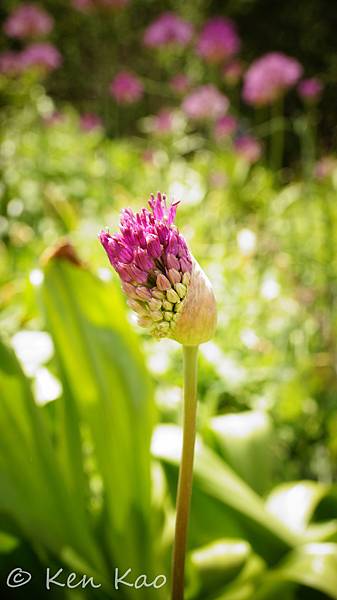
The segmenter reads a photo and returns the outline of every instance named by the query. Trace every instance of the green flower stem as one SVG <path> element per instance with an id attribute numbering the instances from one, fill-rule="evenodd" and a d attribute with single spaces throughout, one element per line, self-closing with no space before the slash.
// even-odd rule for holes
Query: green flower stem
<path id="1" fill-rule="evenodd" d="M 271 123 L 272 127 L 271 136 L 271 167 L 277 175 L 278 174 L 283 165 L 284 145 L 284 128 L 283 105 L 283 99 L 279 98 L 272 106 L 272 118 Z"/>
<path id="2" fill-rule="evenodd" d="M 184 596 L 184 582 L 185 558 L 192 488 L 193 474 L 194 451 L 196 431 L 197 395 L 197 361 L 198 347 L 191 347 L 183 346 L 184 360 L 184 412 L 183 435 L 183 445 L 178 486 L 176 506 L 176 516 L 175 537 L 173 553 L 172 580 L 172 600 L 183 600 Z"/>

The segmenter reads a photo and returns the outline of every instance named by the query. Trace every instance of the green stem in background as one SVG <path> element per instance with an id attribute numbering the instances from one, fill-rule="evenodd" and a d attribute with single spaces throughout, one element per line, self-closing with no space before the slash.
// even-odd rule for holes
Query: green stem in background
<path id="1" fill-rule="evenodd" d="M 303 176 L 305 182 L 311 181 L 313 174 L 316 155 L 316 125 L 317 119 L 314 108 L 309 106 L 307 112 L 306 116 L 299 120 L 297 129 L 299 130 L 301 145 Z"/>
<path id="2" fill-rule="evenodd" d="M 191 347 L 183 346 L 184 360 L 184 402 L 183 445 L 178 486 L 176 506 L 176 516 L 175 537 L 173 553 L 172 576 L 172 600 L 183 600 L 184 596 L 184 580 L 186 547 L 192 489 L 194 453 L 196 430 L 197 396 L 197 361 L 198 347 Z"/>
<path id="3" fill-rule="evenodd" d="M 284 145 L 284 130 L 283 107 L 283 99 L 281 96 L 272 106 L 271 131 L 271 152 L 270 157 L 271 161 L 271 167 L 277 175 L 282 167 L 283 163 Z"/>

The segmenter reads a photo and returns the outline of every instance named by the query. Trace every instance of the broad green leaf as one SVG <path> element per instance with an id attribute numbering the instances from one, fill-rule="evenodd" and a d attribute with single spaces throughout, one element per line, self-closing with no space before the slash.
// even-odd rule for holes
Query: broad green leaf
<path id="1" fill-rule="evenodd" d="M 100 517 L 99 531 L 108 550 L 111 564 L 125 570 L 130 566 L 136 574 L 153 572 L 151 530 L 150 495 L 150 459 L 149 448 L 154 415 L 151 388 L 135 336 L 126 321 L 124 304 L 114 286 L 103 283 L 86 270 L 65 260 L 53 258 L 46 267 L 42 298 L 49 330 L 54 340 L 56 357 L 60 376 L 65 387 L 60 424 L 60 437 L 63 447 L 63 464 L 71 482 L 74 467 L 81 461 L 80 433 L 84 434 L 90 449 L 94 472 L 102 481 L 102 497 L 103 505 Z M 72 465 L 72 447 L 75 454 L 75 461 Z M 138 598 L 142 597 L 142 590 L 138 590 Z M 152 593 L 147 589 L 147 597 Z M 69 429 L 64 430 L 62 423 Z"/>
<path id="2" fill-rule="evenodd" d="M 240 522 L 246 538 L 257 553 L 264 557 L 268 562 L 281 557 L 283 553 L 293 546 L 298 542 L 298 538 L 273 515 L 267 512 L 261 498 L 244 482 L 215 454 L 198 439 L 196 446 L 195 473 L 195 488 L 199 488 L 203 493 L 222 502 L 224 506 L 224 511 L 228 509 L 232 510 Z M 179 466 L 181 451 L 181 428 L 171 425 L 162 425 L 156 428 L 152 448 L 155 457 L 174 465 Z"/>
<path id="3" fill-rule="evenodd" d="M 326 594 L 333 599 L 337 599 L 337 544 L 331 543 L 312 543 L 306 545 L 300 546 L 292 551 L 281 564 L 280 566 L 266 576 L 264 584 L 256 595 L 257 600 L 273 599 L 269 594 L 272 588 L 278 585 L 282 585 L 287 582 L 309 587 Z"/>
<path id="4" fill-rule="evenodd" d="M 241 478 L 247 483 L 258 493 L 262 494 L 271 486 L 273 457 L 272 450 L 273 435 L 271 421 L 266 413 L 255 411 L 251 411 L 235 414 L 228 414 L 215 417 L 210 422 L 209 431 L 218 449 L 226 461 Z"/>
<path id="5" fill-rule="evenodd" d="M 337 530 L 337 519 L 326 520 L 332 515 L 323 513 L 321 517 L 325 522 L 316 522 L 312 523 L 313 516 L 317 508 L 324 499 L 329 499 L 334 502 L 334 516 L 337 516 L 337 505 L 336 494 L 331 486 L 312 481 L 298 481 L 279 485 L 270 493 L 266 501 L 266 508 L 281 520 L 291 529 L 296 533 L 304 535 L 307 540 L 317 541 L 326 539 L 336 534 Z"/>
<path id="6" fill-rule="evenodd" d="M 248 543 L 243 540 L 220 539 L 215 541 L 208 545 L 197 549 L 190 553 L 188 561 L 188 568 L 190 583 L 188 590 L 189 594 L 194 597 L 204 597 L 221 588 L 236 577 L 247 561 L 251 553 L 251 549 Z"/>
<path id="7" fill-rule="evenodd" d="M 99 573 L 104 578 L 106 572 L 103 557 L 96 545 L 90 524 L 65 484 L 60 467 L 49 436 L 49 432 L 40 409 L 35 405 L 28 381 L 24 375 L 13 353 L 0 340 L 0 426 L 2 434 L 0 440 L 0 514 L 7 517 L 14 523 L 18 533 L 50 552 L 60 556 L 65 547 L 71 547 L 74 555 L 78 554 L 90 573 Z"/>

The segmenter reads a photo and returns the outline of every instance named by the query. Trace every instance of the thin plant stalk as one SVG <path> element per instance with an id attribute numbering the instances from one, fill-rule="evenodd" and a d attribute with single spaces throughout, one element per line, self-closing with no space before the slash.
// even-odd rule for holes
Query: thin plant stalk
<path id="1" fill-rule="evenodd" d="M 172 600 L 183 600 L 184 596 L 184 581 L 186 549 L 192 488 L 195 439 L 196 435 L 197 393 L 197 363 L 198 347 L 183 346 L 184 364 L 184 406 L 183 429 L 183 445 L 179 476 L 176 506 L 176 514 L 175 537 L 173 553 L 172 576 Z"/>
<path id="2" fill-rule="evenodd" d="M 284 145 L 284 129 L 283 106 L 283 98 L 279 98 L 272 106 L 271 135 L 271 167 L 277 175 L 283 165 Z"/>
<path id="3" fill-rule="evenodd" d="M 314 107 L 309 107 L 306 116 L 300 122 L 301 145 L 303 169 L 303 176 L 306 183 L 310 182 L 313 176 L 316 153 L 316 126 L 317 120 Z"/>

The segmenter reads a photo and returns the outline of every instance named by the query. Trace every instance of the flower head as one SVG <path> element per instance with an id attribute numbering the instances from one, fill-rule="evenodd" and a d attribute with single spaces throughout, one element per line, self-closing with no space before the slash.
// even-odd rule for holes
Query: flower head
<path id="1" fill-rule="evenodd" d="M 144 34 L 143 40 L 146 47 L 160 47 L 173 44 L 182 46 L 186 46 L 191 40 L 193 33 L 193 27 L 191 23 L 182 19 L 176 14 L 172 12 L 165 12 L 149 25 Z"/>
<path id="2" fill-rule="evenodd" d="M 186 345 L 196 345 L 205 341 L 213 334 L 216 320 L 215 301 L 209 282 L 190 253 L 185 240 L 174 224 L 178 202 L 167 207 L 165 195 L 158 193 L 156 197 L 152 194 L 149 202 L 150 210 L 144 208 L 135 215 L 131 209 L 123 209 L 120 224 L 120 232 L 114 235 L 106 231 L 101 231 L 100 240 L 107 254 L 111 264 L 121 278 L 123 289 L 128 298 L 128 305 L 137 313 L 139 325 L 148 329 L 150 333 L 156 337 L 170 337 Z"/>
<path id="3" fill-rule="evenodd" d="M 302 73 L 302 67 L 297 60 L 284 54 L 277 52 L 273 52 L 265 55 L 253 62 L 245 74 L 244 80 L 243 97 L 247 103 L 257 106 L 261 106 L 271 104 L 284 94 L 286 90 L 296 84 Z"/>
<path id="4" fill-rule="evenodd" d="M 136 102 L 140 100 L 143 96 L 144 88 L 142 83 L 137 76 L 129 72 L 125 71 L 122 71 L 117 74 L 113 80 L 110 85 L 110 92 L 118 104 L 131 104 Z"/>
<path id="5" fill-rule="evenodd" d="M 59 67 L 62 63 L 62 59 L 60 54 L 56 47 L 49 43 L 36 43 L 29 46 L 21 53 L 20 58 L 22 69 L 33 68 L 39 68 L 45 71 L 51 71 Z"/>
<path id="6" fill-rule="evenodd" d="M 47 35 L 53 29 L 53 20 L 47 12 L 41 8 L 33 4 L 22 4 L 12 11 L 10 15 L 4 23 L 4 31 L 9 37 L 22 38 L 32 38 Z"/>
<path id="7" fill-rule="evenodd" d="M 298 92 L 301 98 L 306 101 L 313 102 L 317 101 L 321 95 L 323 88 L 323 84 L 318 78 L 314 77 L 307 79 L 303 79 L 298 85 Z"/>
<path id="8" fill-rule="evenodd" d="M 183 101 L 182 108 L 185 113 L 189 118 L 194 120 L 215 119 L 224 115 L 228 109 L 229 103 L 228 98 L 223 94 L 214 86 L 211 84 L 200 86 L 191 92 Z"/>
<path id="9" fill-rule="evenodd" d="M 204 58 L 207 62 L 214 63 L 220 62 L 232 56 L 237 53 L 240 47 L 240 41 L 234 25 L 231 20 L 220 17 L 215 17 L 206 22 L 200 34 L 197 44 L 197 53 Z"/>

